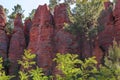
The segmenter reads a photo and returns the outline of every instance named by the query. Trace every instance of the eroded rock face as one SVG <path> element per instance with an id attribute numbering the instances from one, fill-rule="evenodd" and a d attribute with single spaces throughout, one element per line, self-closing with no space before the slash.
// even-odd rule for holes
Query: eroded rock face
<path id="1" fill-rule="evenodd" d="M 6 59 L 7 57 L 7 53 L 8 43 L 8 39 L 4 29 L 5 27 L 6 22 L 6 18 L 4 10 L 4 9 L 0 4 L 0 56 L 4 58 L 2 59 Z"/>
<path id="2" fill-rule="evenodd" d="M 59 53 L 63 54 L 70 53 L 77 53 L 78 51 L 78 45 L 76 41 L 77 41 L 75 36 L 74 36 L 70 33 L 64 30 L 64 25 L 65 23 L 70 24 L 70 20 L 68 16 L 67 9 L 67 5 L 65 4 L 59 4 L 61 5 L 57 5 L 54 10 L 54 15 L 55 29 L 55 38 L 54 36 L 55 44 L 55 48 L 56 52 L 54 53 Z M 60 71 L 55 67 L 54 66 L 53 73 L 54 74 L 58 74 L 62 75 L 62 72 Z"/>
<path id="3" fill-rule="evenodd" d="M 104 53 L 100 47 L 97 39 L 96 38 L 94 47 L 93 52 L 93 56 L 97 57 L 95 58 L 97 62 L 97 67 L 99 67 L 100 63 L 101 65 L 103 61 L 102 61 L 105 53 Z"/>
<path id="4" fill-rule="evenodd" d="M 71 34 L 63 29 L 64 28 L 64 24 L 66 23 L 69 24 L 70 22 L 70 20 L 68 16 L 67 9 L 67 5 L 65 4 L 59 4 L 61 5 L 57 5 L 54 10 L 54 14 L 55 28 L 56 28 L 55 33 L 56 34 L 55 37 L 55 41 L 57 53 L 63 53 L 61 54 L 68 53 L 72 53 L 73 51 L 73 54 L 77 45 L 75 42 L 75 37 Z"/>
<path id="5" fill-rule="evenodd" d="M 115 21 L 114 26 L 115 39 L 119 44 L 120 42 L 120 0 L 115 0 L 117 1 L 115 7 L 114 12 L 113 10 L 113 14 L 115 18 L 114 23 Z"/>
<path id="6" fill-rule="evenodd" d="M 25 39 L 23 30 L 23 26 L 21 16 L 21 14 L 17 14 L 15 19 L 14 22 L 14 28 L 12 36 L 10 41 L 9 54 L 8 54 L 10 62 L 10 66 L 9 71 L 10 75 L 14 75 L 17 74 L 18 69 L 19 71 L 20 66 L 18 65 L 18 61 L 16 60 L 20 60 L 22 55 L 23 55 L 26 43 L 25 45 Z"/>
<path id="7" fill-rule="evenodd" d="M 120 40 L 120 9 L 119 11 L 120 7 L 120 1 L 118 0 L 117 1 L 115 7 L 113 11 L 111 9 L 110 11 L 110 6 L 113 5 L 109 3 L 111 2 L 106 2 L 105 7 L 105 11 L 103 11 L 108 13 L 104 15 L 106 15 L 102 20 L 101 18 L 102 23 L 100 24 L 104 24 L 105 28 L 98 36 L 99 36 L 99 46 L 104 50 L 102 51 L 106 51 L 104 52 L 108 51 L 108 48 L 111 47 L 109 46 L 113 44 L 113 40 L 116 40 L 119 44 Z"/>
<path id="8" fill-rule="evenodd" d="M 26 43 L 26 47 L 27 47 L 29 43 L 30 36 L 29 33 L 30 35 L 30 30 L 32 26 L 32 20 L 29 18 L 25 20 L 24 27 L 24 31 Z"/>
<path id="9" fill-rule="evenodd" d="M 75 37 L 71 34 L 63 30 L 58 30 L 60 31 L 56 32 L 55 39 L 55 41 L 57 53 L 65 54 L 66 53 L 74 53 L 78 51 L 75 51 L 77 47 L 77 45 L 75 41 L 76 41 Z"/>
<path id="10" fill-rule="evenodd" d="M 49 9 L 46 4 L 42 6 L 40 5 L 37 9 L 33 19 L 33 25 L 30 32 L 30 42 L 28 48 L 29 49 L 33 52 L 31 53 L 35 53 L 37 56 L 37 65 L 40 67 L 42 67 L 46 75 L 49 75 L 50 74 L 52 69 L 51 69 L 53 65 L 52 59 L 53 59 L 54 52 L 53 48 L 54 50 L 53 46 L 54 48 L 53 41 L 54 43 L 53 39 L 54 31 L 53 25 L 53 21 L 52 23 L 53 19 L 52 16 L 49 10 Z"/>
<path id="11" fill-rule="evenodd" d="M 105 5 L 105 9 L 102 14 L 104 17 L 105 18 L 101 18 L 99 22 L 101 26 L 104 26 L 104 30 L 98 34 L 98 42 L 99 46 L 103 51 L 107 52 L 110 45 L 112 45 L 114 38 L 114 18 L 112 10 L 111 11 L 110 6 L 113 5 L 109 3 L 111 2 L 106 2 Z"/>
<path id="12" fill-rule="evenodd" d="M 56 6 L 54 10 L 54 17 L 55 25 L 57 30 L 62 29 L 64 27 L 64 23 L 70 23 L 70 20 L 68 16 L 67 9 L 67 5 L 65 4 L 60 4 Z"/>
<path id="13" fill-rule="evenodd" d="M 52 68 L 54 68 L 55 65 L 52 64 L 54 64 L 52 60 L 55 56 L 56 53 L 60 53 L 64 54 L 67 53 L 71 53 L 78 50 L 75 50 L 77 45 L 75 42 L 75 37 L 71 34 L 67 32 L 63 29 L 64 25 L 64 23 L 68 23 L 69 25 L 70 21 L 67 13 L 67 8 L 66 4 L 59 4 L 61 5 L 57 5 L 55 8 L 54 16 L 52 16 L 47 5 L 43 5 L 43 6 L 40 5 L 37 9 L 32 22 L 33 23 L 32 26 L 30 33 L 30 42 L 28 47 L 32 52 L 33 53 L 37 54 L 37 64 L 38 66 L 43 68 L 46 74 L 50 74 L 48 73 L 51 72 Z M 54 17 L 54 21 L 53 19 Z"/>

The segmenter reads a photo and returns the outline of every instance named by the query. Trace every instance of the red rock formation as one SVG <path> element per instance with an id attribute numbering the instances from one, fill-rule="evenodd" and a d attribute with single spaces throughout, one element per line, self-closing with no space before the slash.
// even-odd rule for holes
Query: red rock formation
<path id="1" fill-rule="evenodd" d="M 17 63 L 19 62 L 16 60 L 20 60 L 22 55 L 23 55 L 25 47 L 25 39 L 24 35 L 22 22 L 21 15 L 22 14 L 17 14 L 15 19 L 14 22 L 14 30 L 10 41 L 9 54 L 8 54 L 10 61 L 10 66 L 9 71 L 10 75 L 11 75 L 15 74 L 14 75 L 18 73 L 16 73 L 19 69 L 19 65 Z"/>
<path id="2" fill-rule="evenodd" d="M 54 10 L 54 18 L 56 30 L 55 35 L 56 33 L 55 37 L 56 47 L 57 52 L 60 53 L 67 53 L 71 52 L 69 53 L 74 52 L 73 50 L 75 49 L 77 45 L 75 43 L 75 37 L 71 34 L 63 29 L 64 25 L 64 23 L 68 23 L 69 25 L 70 21 L 70 20 L 68 16 L 67 9 L 67 5 L 65 4 L 59 4 L 61 5 L 57 5 Z"/>
<path id="3" fill-rule="evenodd" d="M 109 6 L 111 5 L 108 6 L 109 3 L 110 5 L 110 2 L 106 2 L 105 7 L 106 7 L 103 13 L 103 15 L 107 15 L 103 17 L 105 18 L 101 18 L 100 22 L 99 20 L 100 25 L 103 25 L 104 26 L 104 30 L 98 34 L 98 42 L 100 47 L 106 52 L 108 49 L 111 44 L 112 46 L 112 44 L 114 37 L 114 26 L 113 28 L 114 22 L 114 18 L 112 13 L 112 9 L 111 11 Z M 107 4 L 107 5 L 106 6 L 106 4 Z M 102 21 L 102 22 L 101 23 L 101 21 Z"/>
<path id="4" fill-rule="evenodd" d="M 55 29 L 55 38 L 54 36 L 55 41 L 55 45 L 56 53 L 62 53 L 60 54 L 71 53 L 77 53 L 77 51 L 78 45 L 76 41 L 77 41 L 75 37 L 76 36 L 74 36 L 68 32 L 64 30 L 64 23 L 68 23 L 69 25 L 70 21 L 70 20 L 68 16 L 67 9 L 67 5 L 65 4 L 59 4 L 61 5 L 57 5 L 54 10 L 54 15 Z M 53 74 L 60 74 L 61 76 L 61 71 L 60 71 L 56 68 L 53 69 Z"/>
<path id="5" fill-rule="evenodd" d="M 120 11 L 119 8 L 120 10 L 120 0 L 117 0 L 114 11 L 111 10 L 110 12 L 110 2 L 106 2 L 105 6 L 106 8 L 107 9 L 103 12 L 107 12 L 108 13 L 104 15 L 107 15 L 98 22 L 101 22 L 101 24 L 104 24 L 105 28 L 98 36 L 99 36 L 99 44 L 102 49 L 106 51 L 107 51 L 110 45 L 112 45 L 114 38 L 119 44 L 120 40 L 120 13 L 119 15 Z"/>
<path id="6" fill-rule="evenodd" d="M 104 53 L 99 46 L 97 38 L 95 41 L 95 45 L 93 51 L 93 56 L 97 57 L 96 58 L 97 63 L 98 61 L 97 66 L 98 68 L 101 63 L 102 65 L 102 61 L 104 54 Z"/>
<path id="7" fill-rule="evenodd" d="M 76 49 L 78 45 L 75 43 L 78 43 L 74 41 L 76 41 L 75 37 L 71 34 L 63 30 L 58 30 L 60 31 L 56 32 L 55 39 L 55 41 L 57 53 L 65 54 L 66 53 L 75 53 L 78 51 Z"/>
<path id="8" fill-rule="evenodd" d="M 70 23 L 70 20 L 68 16 L 67 9 L 67 5 L 65 4 L 60 4 L 56 6 L 54 10 L 54 17 L 55 25 L 58 30 L 63 28 L 64 27 L 64 23 Z"/>
<path id="9" fill-rule="evenodd" d="M 5 27 L 6 22 L 6 18 L 4 10 L 4 9 L 0 4 L 0 56 L 2 56 L 4 60 L 5 59 L 7 58 L 7 53 L 8 43 L 8 39 L 4 29 Z"/>
<path id="10" fill-rule="evenodd" d="M 53 41 L 54 43 L 53 39 L 54 29 L 52 23 L 53 25 L 53 19 L 48 7 L 47 6 L 46 4 L 42 6 L 40 5 L 37 9 L 33 19 L 33 25 L 30 32 L 30 42 L 28 48 L 29 49 L 33 52 L 31 53 L 35 53 L 37 56 L 37 65 L 40 67 L 42 67 L 47 75 L 49 74 L 50 71 L 51 73 L 51 69 L 53 65 L 52 60 L 53 59 L 52 56 L 54 55 L 53 51 L 54 53 L 53 46 L 54 48 Z"/>
<path id="11" fill-rule="evenodd" d="M 119 44 L 120 42 L 120 0 L 117 0 L 114 11 L 113 12 L 114 18 L 115 16 L 115 20 L 114 23 L 115 21 L 114 25 L 114 29 L 115 33 L 114 31 L 115 35 L 115 39 Z"/>
<path id="12" fill-rule="evenodd" d="M 24 27 L 24 31 L 26 43 L 26 48 L 28 46 L 29 42 L 30 37 L 29 39 L 30 36 L 29 33 L 30 35 L 30 30 L 32 26 L 32 22 L 30 18 L 29 18 L 25 20 Z"/>

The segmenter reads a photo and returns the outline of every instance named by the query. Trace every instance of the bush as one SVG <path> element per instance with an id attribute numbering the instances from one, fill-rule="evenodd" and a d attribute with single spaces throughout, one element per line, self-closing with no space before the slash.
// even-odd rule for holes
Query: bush
<path id="1" fill-rule="evenodd" d="M 105 58 L 105 67 L 106 65 L 108 69 L 109 68 L 112 72 L 116 79 L 114 80 L 120 80 L 120 46 L 116 43 L 118 42 L 113 41 L 113 46 L 110 47 L 108 53 L 108 54 Z"/>
<path id="2" fill-rule="evenodd" d="M 78 55 L 72 54 L 68 54 L 60 55 L 62 54 L 57 54 L 57 58 L 54 59 L 57 63 L 58 64 L 57 67 L 60 71 L 61 70 L 64 76 L 62 76 L 58 74 L 56 75 L 57 79 L 58 80 L 88 80 L 95 79 L 95 77 L 94 77 L 98 72 L 97 68 L 94 66 L 97 64 L 97 60 L 96 62 L 95 57 L 90 58 L 86 59 L 83 61 L 78 59 Z"/>
<path id="3" fill-rule="evenodd" d="M 21 71 L 19 71 L 19 76 L 20 80 L 29 80 L 31 78 L 33 80 L 48 80 L 49 78 L 49 77 L 44 75 L 42 69 L 43 68 L 40 68 L 34 65 L 36 64 L 34 60 L 36 56 L 36 55 L 31 53 L 29 50 L 25 50 L 25 52 L 22 58 L 23 59 L 18 61 L 18 62 L 22 67 Z M 32 67 L 35 66 L 35 68 Z"/>
<path id="4" fill-rule="evenodd" d="M 9 80 L 13 78 L 15 76 L 10 76 L 5 74 L 4 68 L 2 64 L 3 64 L 3 59 L 4 58 L 0 57 L 0 80 Z"/>
<path id="5" fill-rule="evenodd" d="M 25 50 L 24 56 L 23 54 L 21 61 L 20 59 L 18 62 L 21 66 L 21 70 L 19 72 L 19 79 L 22 80 L 53 80 L 54 77 L 57 79 L 55 80 L 120 80 L 120 75 L 119 56 L 114 57 L 119 53 L 120 49 L 118 45 L 116 44 L 114 44 L 109 50 L 108 56 L 105 57 L 105 66 L 101 65 L 100 68 L 98 68 L 96 67 L 97 61 L 96 62 L 95 57 L 88 58 L 83 60 L 78 59 L 78 55 L 74 54 L 68 54 L 70 53 L 64 54 L 57 53 L 59 54 L 57 54 L 55 59 L 54 60 L 57 64 L 56 68 L 61 71 L 61 74 L 55 74 L 55 76 L 50 76 L 48 76 L 44 75 L 42 68 L 40 68 L 34 65 L 36 64 L 34 60 L 36 56 L 36 55 L 31 53 L 29 50 Z M 6 75 L 4 70 L 3 65 L 2 67 L 3 61 L 1 57 L 0 59 L 0 80 L 11 80 L 11 79 L 16 76 L 12 76 Z M 117 59 L 114 59 L 115 58 Z"/>

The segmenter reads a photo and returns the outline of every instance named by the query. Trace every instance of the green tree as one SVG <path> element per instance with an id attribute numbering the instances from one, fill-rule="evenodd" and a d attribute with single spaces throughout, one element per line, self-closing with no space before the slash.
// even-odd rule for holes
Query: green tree
<path id="1" fill-rule="evenodd" d="M 52 9 L 54 9 L 55 5 L 56 6 L 58 2 L 57 0 L 49 0 L 49 4 L 50 2 L 49 7 Z"/>
<path id="2" fill-rule="evenodd" d="M 21 5 L 18 4 L 13 7 L 15 8 L 12 8 L 13 12 L 8 16 L 8 18 L 13 19 L 14 19 L 17 13 L 23 14 L 24 10 L 22 9 Z M 21 16 L 24 17 L 24 15 Z"/>
<path id="3" fill-rule="evenodd" d="M 29 14 L 29 18 L 33 19 L 36 9 L 33 9 Z"/>
<path id="4" fill-rule="evenodd" d="M 21 5 L 18 4 L 13 7 L 15 8 L 12 8 L 13 12 L 9 15 L 7 15 L 7 19 L 8 19 L 6 24 L 6 28 L 5 29 L 8 35 L 10 35 L 12 33 L 14 26 L 14 19 L 17 13 L 18 13 L 22 14 L 22 18 L 24 18 L 23 11 L 24 13 L 24 11 L 21 6 Z M 7 8 L 6 10 L 5 8 L 6 14 L 8 14 Z"/>
<path id="5" fill-rule="evenodd" d="M 36 55 L 30 52 L 32 51 L 29 50 L 25 50 L 23 57 L 22 55 L 22 60 L 18 60 L 19 65 L 20 64 L 22 68 L 19 72 L 19 76 L 20 80 L 48 80 L 52 78 L 50 75 L 49 77 L 44 75 L 43 70 L 43 69 L 36 66 L 36 62 L 34 60 L 36 57 Z"/>
<path id="6" fill-rule="evenodd" d="M 57 80 L 93 80 L 91 79 L 95 80 L 94 74 L 95 75 L 99 72 L 95 66 L 97 64 L 97 60 L 96 62 L 95 57 L 90 58 L 86 59 L 83 61 L 79 59 L 78 60 L 78 55 L 72 54 L 68 54 L 60 55 L 62 54 L 57 54 L 57 57 L 54 59 L 58 65 L 57 66 L 58 69 L 62 71 L 62 75 L 57 74 L 57 76 L 56 74 Z"/>
<path id="7" fill-rule="evenodd" d="M 97 26 L 97 20 L 101 11 L 104 9 L 104 5 L 103 4 L 104 0 L 90 0 L 92 1 L 86 0 L 81 0 L 83 1 L 79 0 L 76 0 L 76 6 L 73 10 L 73 14 L 75 14 L 73 16 L 75 21 L 74 22 L 72 26 L 70 26 L 69 30 L 73 30 L 71 32 L 75 33 L 76 34 L 81 32 L 82 33 L 89 34 L 89 32 Z"/>
<path id="8" fill-rule="evenodd" d="M 5 14 L 8 15 L 9 11 L 7 8 L 4 8 Z"/>
<path id="9" fill-rule="evenodd" d="M 120 48 L 119 44 L 116 43 L 118 42 L 113 41 L 113 46 L 110 47 L 108 53 L 108 54 L 105 58 L 105 64 L 110 70 L 111 68 L 111 70 L 115 76 L 116 78 L 116 80 L 120 80 Z"/>
<path id="10" fill-rule="evenodd" d="M 61 0 L 49 0 L 49 7 L 52 9 L 54 9 L 55 6 L 61 2 L 59 1 L 63 1 Z M 73 4 L 77 1 L 75 0 L 64 0 L 63 4 L 64 3 L 71 5 L 69 4 Z"/>
<path id="11" fill-rule="evenodd" d="M 101 11 L 104 9 L 104 5 L 103 4 L 105 0 L 76 0 L 75 4 L 76 4 L 75 8 L 73 9 L 72 16 L 69 16 L 72 22 L 72 24 L 68 24 L 64 26 L 64 29 L 68 31 L 78 37 L 78 44 L 80 45 L 81 51 L 82 53 L 82 47 L 84 50 L 83 45 L 84 43 L 91 44 L 93 40 L 92 40 L 97 34 L 97 30 L 98 32 L 97 28 L 98 24 L 97 20 L 99 16 Z M 89 46 L 91 50 L 92 48 L 92 47 L 90 44 L 90 46 Z M 92 51 L 88 54 L 92 55 Z"/>

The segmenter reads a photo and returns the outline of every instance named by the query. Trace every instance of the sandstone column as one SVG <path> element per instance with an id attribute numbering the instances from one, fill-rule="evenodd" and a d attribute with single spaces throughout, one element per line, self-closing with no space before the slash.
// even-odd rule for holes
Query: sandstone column
<path id="1" fill-rule="evenodd" d="M 20 67 L 18 64 L 18 61 L 16 60 L 20 60 L 22 55 L 23 55 L 25 47 L 25 39 L 23 29 L 22 21 L 21 14 L 18 13 L 16 16 L 15 20 L 14 21 L 14 28 L 12 36 L 10 42 L 9 52 L 8 57 L 9 55 L 10 64 L 9 71 L 10 75 L 16 75 L 17 74 Z"/>
<path id="2" fill-rule="evenodd" d="M 33 23 L 30 33 L 30 42 L 28 48 L 29 49 L 33 52 L 31 53 L 35 53 L 37 56 L 37 65 L 42 68 L 43 68 L 44 71 L 46 75 L 52 74 L 51 73 L 52 68 L 53 64 L 53 61 L 52 61 L 54 53 L 53 46 L 54 48 L 53 41 L 54 43 L 53 38 L 54 30 L 53 23 L 53 19 L 49 9 L 47 5 L 46 4 L 42 6 L 41 5 L 38 7 L 36 11 L 33 19 Z"/>
<path id="3" fill-rule="evenodd" d="M 0 4 L 0 57 L 3 57 L 4 61 L 7 57 L 7 53 L 8 43 L 8 39 L 4 29 L 5 27 L 6 22 L 6 18 L 4 10 L 4 9 Z"/>

